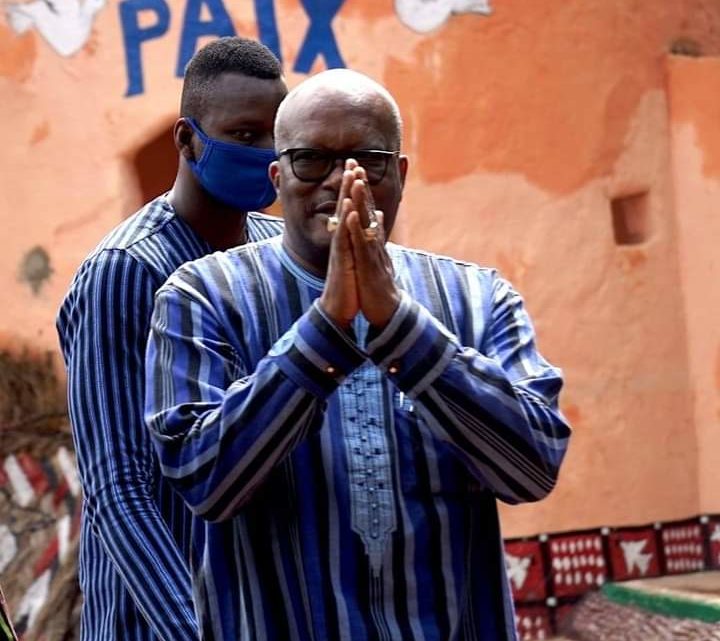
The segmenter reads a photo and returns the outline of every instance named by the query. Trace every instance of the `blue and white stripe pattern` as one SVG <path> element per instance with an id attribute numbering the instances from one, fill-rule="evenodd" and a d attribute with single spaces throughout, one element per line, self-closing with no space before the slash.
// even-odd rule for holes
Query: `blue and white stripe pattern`
<path id="1" fill-rule="evenodd" d="M 81 641 L 182 641 L 198 639 L 188 563 L 192 515 L 162 476 L 143 418 L 144 395 L 144 357 L 155 291 L 179 265 L 213 251 L 172 210 L 165 197 L 159 197 L 112 231 L 80 266 L 58 315 L 57 325 L 68 372 L 68 403 L 84 497 L 80 552 L 80 580 L 84 599 L 81 620 Z M 248 217 L 248 238 L 258 240 L 280 233 L 283 224 L 279 219 L 252 213 Z"/>
<path id="2" fill-rule="evenodd" d="M 392 245 L 388 246 L 402 294 L 401 306 L 381 333 L 357 318 L 350 336 L 335 326 L 316 304 L 324 283 L 293 264 L 277 238 L 203 258 L 184 266 L 158 291 L 147 355 L 147 419 L 164 474 L 206 526 L 196 524 L 191 562 L 203 641 L 448 640 L 514 641 L 516 635 L 496 510 L 496 498 L 514 503 L 541 499 L 553 489 L 570 431 L 556 405 L 562 378 L 536 351 L 532 326 L 518 294 L 495 271 Z"/>

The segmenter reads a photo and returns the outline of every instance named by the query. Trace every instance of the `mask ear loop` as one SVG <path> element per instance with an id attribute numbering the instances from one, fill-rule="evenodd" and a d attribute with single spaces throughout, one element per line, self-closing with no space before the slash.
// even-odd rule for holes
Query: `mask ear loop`
<path id="1" fill-rule="evenodd" d="M 203 145 L 202 153 L 200 158 L 196 158 L 189 164 L 197 166 L 198 170 L 203 167 L 212 146 L 212 141 L 202 130 L 196 120 L 191 117 L 186 117 L 185 119 L 193 131 L 199 138 Z"/>
<path id="2" fill-rule="evenodd" d="M 186 121 L 201 140 L 203 143 L 207 143 L 208 137 L 202 130 L 199 125 L 194 118 L 190 117 L 185 118 Z"/>

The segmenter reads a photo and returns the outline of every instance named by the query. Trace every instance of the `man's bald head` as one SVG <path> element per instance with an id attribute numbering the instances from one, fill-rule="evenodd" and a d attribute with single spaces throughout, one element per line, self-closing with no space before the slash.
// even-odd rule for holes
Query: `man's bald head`
<path id="1" fill-rule="evenodd" d="M 281 149 L 287 147 L 297 118 L 313 114 L 319 106 L 335 105 L 339 111 L 351 111 L 355 109 L 373 113 L 385 132 L 390 150 L 400 150 L 402 138 L 402 121 L 397 103 L 387 89 L 366 75 L 347 69 L 333 69 L 318 74 L 309 78 L 291 90 L 278 109 L 275 125 L 275 134 L 276 148 Z"/>

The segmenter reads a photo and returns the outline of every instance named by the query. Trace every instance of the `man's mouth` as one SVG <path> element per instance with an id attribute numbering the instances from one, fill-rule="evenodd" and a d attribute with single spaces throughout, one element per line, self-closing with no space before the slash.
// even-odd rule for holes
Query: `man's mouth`
<path id="1" fill-rule="evenodd" d="M 312 214 L 324 214 L 330 216 L 334 215 L 336 211 L 337 206 L 337 202 L 328 200 L 329 201 L 324 201 L 314 206 L 312 210 Z"/>

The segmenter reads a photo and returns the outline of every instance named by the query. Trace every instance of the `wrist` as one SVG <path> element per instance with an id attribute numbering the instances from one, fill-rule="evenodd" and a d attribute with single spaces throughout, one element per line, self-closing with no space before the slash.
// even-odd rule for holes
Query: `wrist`
<path id="1" fill-rule="evenodd" d="M 389 323 L 395 314 L 400 304 L 401 298 L 399 292 L 396 291 L 389 295 L 386 301 L 378 309 L 376 314 L 373 314 L 373 318 L 368 318 L 369 323 L 377 330 L 383 330 Z"/>
<path id="2" fill-rule="evenodd" d="M 337 326 L 346 331 L 352 326 L 352 318 L 348 319 L 345 315 L 342 314 L 342 310 L 337 305 L 333 305 L 332 301 L 330 301 L 322 294 L 318 300 L 318 304 L 323 314 Z"/>

